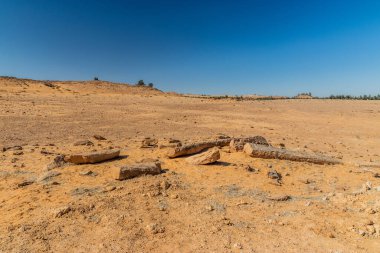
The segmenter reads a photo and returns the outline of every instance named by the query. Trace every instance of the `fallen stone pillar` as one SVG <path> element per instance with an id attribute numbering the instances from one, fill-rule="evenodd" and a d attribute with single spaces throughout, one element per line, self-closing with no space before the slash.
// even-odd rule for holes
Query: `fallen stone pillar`
<path id="1" fill-rule="evenodd" d="M 230 144 L 231 140 L 230 138 L 226 139 L 223 139 L 219 140 L 202 142 L 194 143 L 189 144 L 178 147 L 176 147 L 172 149 L 168 152 L 168 157 L 170 158 L 174 158 L 187 155 L 195 154 L 200 152 L 203 150 L 214 147 L 218 147 L 227 146 Z"/>
<path id="2" fill-rule="evenodd" d="M 244 152 L 252 157 L 268 159 L 275 159 L 295 161 L 301 162 L 305 162 L 317 164 L 340 164 L 341 161 L 330 157 L 319 155 L 313 154 L 309 154 L 304 152 L 292 151 L 284 149 L 276 148 L 271 146 L 267 146 L 249 143 L 244 145 Z"/>
<path id="3" fill-rule="evenodd" d="M 108 160 L 110 160 L 114 158 L 119 157 L 120 153 L 120 150 L 103 150 L 105 151 L 91 152 L 93 153 L 76 154 L 65 156 L 65 162 L 68 162 L 76 164 L 90 164 L 102 162 Z"/>

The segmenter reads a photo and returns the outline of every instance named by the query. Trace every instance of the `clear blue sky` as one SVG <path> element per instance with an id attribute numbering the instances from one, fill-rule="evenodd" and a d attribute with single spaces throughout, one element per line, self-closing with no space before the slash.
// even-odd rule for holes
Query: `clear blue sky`
<path id="1" fill-rule="evenodd" d="M 380 94 L 380 1 L 289 0 L 213 1 L 157 1 L 137 0 L 133 1 L 57 0 L 0 0 L 0 75 L 9 75 L 36 79 L 87 80 L 97 75 L 100 79 L 121 82 L 135 82 L 140 79 L 153 83 L 162 90 L 204 94 L 266 94 L 293 95 L 299 92 L 309 92 L 321 96 L 339 93 L 350 94 Z"/>

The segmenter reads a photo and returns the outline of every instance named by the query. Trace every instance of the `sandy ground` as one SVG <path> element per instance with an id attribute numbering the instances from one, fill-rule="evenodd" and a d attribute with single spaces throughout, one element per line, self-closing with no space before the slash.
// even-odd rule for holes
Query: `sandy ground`
<path id="1" fill-rule="evenodd" d="M 9 149 L 0 153 L 0 252 L 380 252 L 380 178 L 375 174 L 380 172 L 380 101 L 291 100 L 257 101 L 214 100 L 171 95 L 147 88 L 99 82 L 52 82 L 56 87 L 49 87 L 38 81 L 1 78 L 0 85 L 0 147 L 20 145 L 22 150 Z M 275 147 L 284 144 L 287 149 L 321 153 L 342 159 L 343 165 L 318 165 L 296 162 L 252 158 L 241 152 L 230 152 L 228 147 L 221 148 L 221 161 L 211 165 L 188 165 L 183 158 L 167 159 L 167 148 L 139 148 L 144 137 L 158 138 L 160 145 L 165 145 L 171 137 L 186 142 L 216 138 L 219 133 L 234 137 L 262 135 Z M 55 169 L 56 176 L 40 182 L 39 178 L 46 173 L 46 167 L 56 155 L 105 149 L 121 148 L 122 158 L 93 165 L 75 165 Z M 110 174 L 112 168 L 138 161 L 144 158 L 160 159 L 165 173 L 155 176 L 145 176 L 123 181 L 115 181 Z M 283 176 L 281 185 L 276 184 L 266 173 L 274 169 Z M 77 140 L 91 140 L 95 146 L 73 146 Z M 292 197 L 286 201 L 274 201 L 269 198 L 285 194 Z M 98 141 L 92 137 L 96 134 L 103 136 L 108 140 Z M 245 169 L 248 164 L 254 168 L 253 172 Z M 93 175 L 81 175 L 90 170 Z"/>

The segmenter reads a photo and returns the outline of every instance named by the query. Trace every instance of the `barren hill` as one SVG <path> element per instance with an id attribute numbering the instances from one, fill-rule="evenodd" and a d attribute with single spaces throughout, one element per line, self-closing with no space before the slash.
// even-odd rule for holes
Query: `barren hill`
<path id="1" fill-rule="evenodd" d="M 162 94 L 163 92 L 157 89 L 144 86 L 139 86 L 139 87 L 125 83 L 115 83 L 101 80 L 97 81 L 48 81 L 50 80 L 43 81 L 28 79 L 22 79 L 11 77 L 0 77 L 0 87 L 4 87 L 2 90 L 3 92 L 9 89 L 14 92 L 27 92 L 31 93 L 35 92 L 44 93 L 60 93 L 64 94 L 67 93 L 77 94 L 75 93 L 88 94 L 95 94 L 99 93 L 108 94 L 130 94 L 149 95 L 153 95 Z"/>

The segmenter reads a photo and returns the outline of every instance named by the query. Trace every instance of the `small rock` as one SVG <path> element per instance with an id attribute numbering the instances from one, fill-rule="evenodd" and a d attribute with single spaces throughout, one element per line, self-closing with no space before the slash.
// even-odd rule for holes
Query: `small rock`
<path id="1" fill-rule="evenodd" d="M 60 175 L 61 175 L 61 173 L 57 171 L 49 171 L 40 176 L 37 180 L 39 182 L 45 182 L 51 180 L 51 179 Z"/>
<path id="2" fill-rule="evenodd" d="M 236 243 L 232 246 L 235 248 L 239 249 L 243 249 L 243 248 L 242 244 L 238 243 Z"/>
<path id="3" fill-rule="evenodd" d="M 376 212 L 377 211 L 372 208 L 367 208 L 366 211 L 366 213 L 371 214 L 375 214 Z"/>
<path id="4" fill-rule="evenodd" d="M 166 181 L 162 181 L 161 184 L 160 183 L 162 189 L 167 190 L 171 185 L 168 181 L 164 180 Z"/>
<path id="5" fill-rule="evenodd" d="M 74 146 L 94 146 L 94 143 L 89 140 L 81 140 L 83 141 L 78 141 L 74 143 Z"/>
<path id="6" fill-rule="evenodd" d="M 158 140 L 153 138 L 147 137 L 149 138 L 146 138 L 142 141 L 141 148 L 153 148 L 157 147 L 158 141 Z"/>
<path id="7" fill-rule="evenodd" d="M 163 202 L 159 202 L 158 207 L 160 211 L 165 211 L 169 208 L 168 207 L 167 203 Z"/>
<path id="8" fill-rule="evenodd" d="M 55 216 L 57 218 L 59 218 L 68 213 L 74 210 L 69 206 L 64 206 L 66 207 L 62 207 L 57 210 L 56 209 Z"/>
<path id="9" fill-rule="evenodd" d="M 108 140 L 104 137 L 99 135 L 94 135 L 93 137 L 97 140 L 101 141 L 102 140 Z"/>
<path id="10" fill-rule="evenodd" d="M 63 155 L 59 155 L 54 158 L 53 162 L 52 162 L 46 166 L 47 171 L 48 170 L 51 170 L 57 168 L 64 167 L 67 163 L 65 161 L 65 156 Z"/>
<path id="11" fill-rule="evenodd" d="M 299 181 L 305 184 L 309 184 L 315 182 L 313 180 L 309 179 L 302 179 Z"/>
<path id="12" fill-rule="evenodd" d="M 222 133 L 219 133 L 214 136 L 216 139 L 229 139 L 231 138 L 227 135 Z"/>
<path id="13" fill-rule="evenodd" d="M 116 186 L 108 186 L 104 188 L 103 192 L 110 192 L 115 190 L 116 188 Z"/>
<path id="14" fill-rule="evenodd" d="M 23 155 L 24 154 L 23 151 L 15 151 L 14 150 L 13 155 Z"/>
<path id="15" fill-rule="evenodd" d="M 156 223 L 153 223 L 146 226 L 146 227 L 149 232 L 153 234 L 162 233 L 163 233 L 165 232 L 165 228 Z"/>
<path id="16" fill-rule="evenodd" d="M 246 167 L 245 165 L 245 170 L 249 172 L 257 172 L 258 170 L 254 168 L 249 165 L 247 165 Z"/>
<path id="17" fill-rule="evenodd" d="M 368 191 L 372 189 L 372 183 L 369 181 L 366 182 L 366 183 L 362 185 L 362 190 L 364 191 Z"/>
<path id="18" fill-rule="evenodd" d="M 44 184 L 44 189 L 46 187 L 60 185 L 60 183 L 56 181 L 50 181 L 52 182 L 48 182 Z"/>
<path id="19" fill-rule="evenodd" d="M 99 188 L 101 187 L 91 187 L 93 188 L 85 187 L 79 187 L 74 189 L 73 189 L 70 194 L 73 196 L 77 196 L 84 195 L 90 196 L 97 193 L 102 192 L 103 189 Z"/>
<path id="20" fill-rule="evenodd" d="M 44 149 L 40 151 L 41 154 L 46 155 L 52 155 L 55 153 L 46 150 Z"/>
<path id="21" fill-rule="evenodd" d="M 181 143 L 181 141 L 179 140 L 170 138 L 168 141 L 170 143 Z"/>
<path id="22" fill-rule="evenodd" d="M 279 180 L 283 179 L 282 178 L 281 174 L 279 173 L 275 170 L 272 170 L 268 172 L 267 175 L 270 179 Z"/>
<path id="23" fill-rule="evenodd" d="M 208 211 L 213 211 L 214 209 L 215 208 L 211 205 L 206 205 L 205 209 Z"/>
<path id="24" fill-rule="evenodd" d="M 376 233 L 376 229 L 372 226 L 367 226 L 367 228 L 366 229 L 369 235 L 374 235 Z"/>
<path id="25" fill-rule="evenodd" d="M 98 174 L 97 173 L 90 170 L 86 171 L 83 171 L 79 173 L 81 176 L 97 176 Z"/>
<path id="26" fill-rule="evenodd" d="M 270 196 L 266 198 L 273 201 L 287 201 L 291 199 L 291 196 L 287 195 L 279 195 L 277 196 Z"/>
<path id="27" fill-rule="evenodd" d="M 32 184 L 35 182 L 32 180 L 26 180 L 22 181 L 22 182 L 17 184 L 17 187 L 24 187 Z"/>
<path id="28" fill-rule="evenodd" d="M 14 151 L 18 150 L 22 150 L 23 149 L 22 146 L 4 146 L 2 149 L 3 153 L 4 152 L 8 150 L 12 150 Z"/>
<path id="29" fill-rule="evenodd" d="M 178 195 L 176 194 L 171 194 L 169 197 L 172 199 L 177 199 L 178 197 Z"/>

